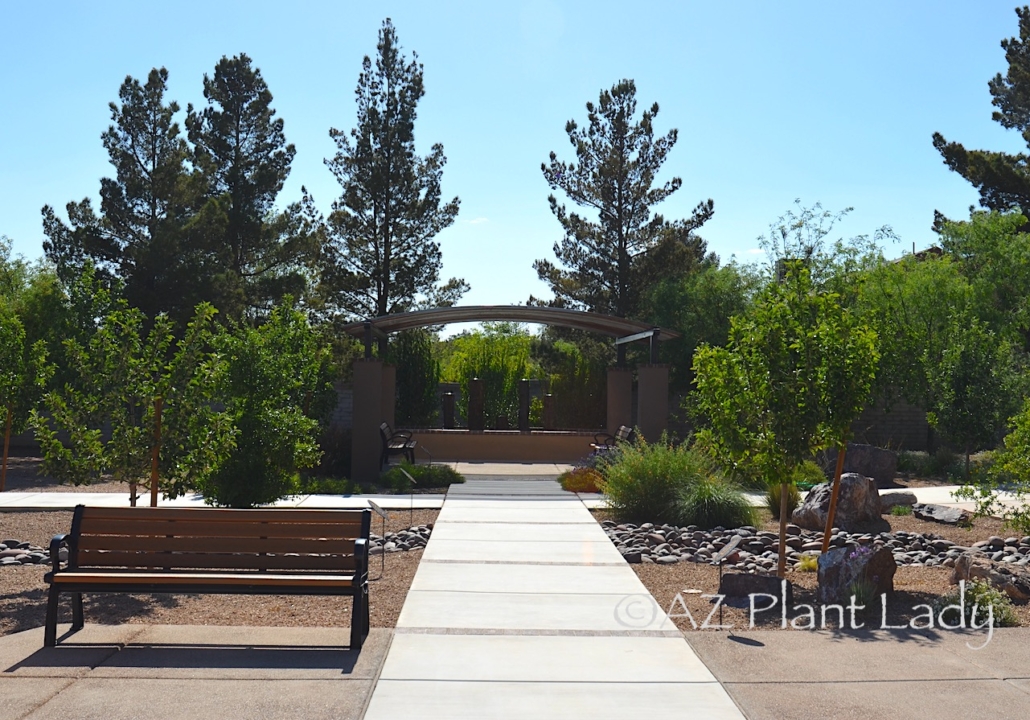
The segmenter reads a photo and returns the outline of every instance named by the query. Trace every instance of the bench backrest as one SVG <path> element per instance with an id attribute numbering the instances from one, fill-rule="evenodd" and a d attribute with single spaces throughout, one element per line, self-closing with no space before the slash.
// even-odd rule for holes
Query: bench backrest
<path id="1" fill-rule="evenodd" d="M 370 510 L 225 509 L 104 508 L 76 506 L 69 546 L 69 568 L 117 567 L 122 568 L 161 568 L 185 570 L 322 571 L 350 571 L 367 566 L 367 544 L 357 547 L 357 539 L 369 539 L 371 516 Z"/>

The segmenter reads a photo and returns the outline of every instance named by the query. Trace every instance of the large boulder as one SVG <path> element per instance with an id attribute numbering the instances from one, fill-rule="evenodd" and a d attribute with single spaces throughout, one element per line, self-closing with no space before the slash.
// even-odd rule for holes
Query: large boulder
<path id="1" fill-rule="evenodd" d="M 852 596 L 856 596 L 856 603 L 877 606 L 881 594 L 893 595 L 893 579 L 897 569 L 897 564 L 891 551 L 885 547 L 858 546 L 854 547 L 834 548 L 818 557 L 818 598 L 820 603 L 847 605 Z"/>
<path id="2" fill-rule="evenodd" d="M 841 476 L 839 496 L 833 526 L 846 530 L 852 530 L 860 523 L 880 519 L 880 501 L 876 484 L 872 479 L 856 473 L 846 473 Z M 814 487 L 808 494 L 801 506 L 796 509 L 792 515 L 792 522 L 802 528 L 819 531 L 825 529 L 832 491 L 832 483 L 828 482 Z"/>
<path id="3" fill-rule="evenodd" d="M 917 519 L 955 525 L 968 523 L 972 517 L 970 513 L 960 508 L 934 504 L 922 503 L 912 504 L 913 514 Z"/>
<path id="4" fill-rule="evenodd" d="M 879 488 L 891 487 L 897 470 L 897 455 L 893 451 L 866 444 L 848 443 L 845 455 L 843 473 L 857 473 L 874 479 Z M 838 453 L 836 449 L 825 451 L 821 459 L 821 464 L 831 477 L 835 471 Z"/>
<path id="5" fill-rule="evenodd" d="M 985 580 L 998 589 L 1006 593 L 1014 602 L 1022 604 L 1030 601 L 1030 572 L 1020 568 L 994 565 L 988 560 L 976 558 L 968 553 L 957 557 L 951 579 L 951 584 L 978 579 Z"/>
<path id="6" fill-rule="evenodd" d="M 881 513 L 889 513 L 893 507 L 900 506 L 913 506 L 918 502 L 915 494 L 909 491 L 898 491 L 894 492 L 880 493 Z"/>

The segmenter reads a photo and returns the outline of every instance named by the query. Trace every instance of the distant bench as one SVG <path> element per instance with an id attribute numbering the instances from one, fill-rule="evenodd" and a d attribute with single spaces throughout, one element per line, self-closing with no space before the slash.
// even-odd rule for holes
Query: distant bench
<path id="1" fill-rule="evenodd" d="M 620 425 L 615 435 L 604 433 L 595 434 L 595 442 L 590 445 L 596 451 L 606 451 L 616 448 L 622 443 L 632 443 L 635 439 L 635 434 L 634 429 L 625 425 Z"/>
<path id="2" fill-rule="evenodd" d="M 412 466 L 415 462 L 415 454 L 416 442 L 409 431 L 394 431 L 388 422 L 383 421 L 380 426 L 382 449 L 380 461 L 380 468 L 386 466 L 390 455 L 403 455 Z"/>
<path id="3" fill-rule="evenodd" d="M 61 594 L 72 596 L 73 631 L 84 627 L 82 593 L 148 593 L 245 594 L 353 596 L 350 647 L 359 650 L 369 630 L 368 561 L 370 510 L 364 510 L 104 508 L 76 506 L 70 533 L 55 536 L 49 548 L 54 568 L 43 577 L 50 584 L 43 645 L 56 646 L 58 605 Z M 62 568 L 58 554 L 62 545 L 68 546 L 68 561 Z"/>

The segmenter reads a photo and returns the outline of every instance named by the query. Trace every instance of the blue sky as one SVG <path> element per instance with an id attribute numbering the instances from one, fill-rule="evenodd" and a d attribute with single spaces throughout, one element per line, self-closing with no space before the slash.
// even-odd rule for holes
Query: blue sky
<path id="1" fill-rule="evenodd" d="M 934 130 L 971 148 L 1026 151 L 1020 137 L 993 123 L 987 81 L 1006 66 L 999 41 L 1018 33 L 1013 3 L 988 0 L 961 2 L 572 2 L 533 0 L 521 3 L 423 2 L 174 2 L 18 3 L 0 0 L 0 229 L 28 259 L 42 255 L 41 206 L 98 196 L 99 178 L 113 174 L 99 137 L 111 120 L 108 108 L 126 74 L 143 79 L 155 65 L 169 68 L 170 96 L 183 106 L 202 104 L 202 78 L 222 56 L 247 52 L 262 71 L 297 154 L 281 203 L 297 200 L 303 183 L 326 213 L 339 189 L 322 160 L 335 152 L 328 128 L 350 129 L 356 120 L 353 94 L 363 55 L 373 54 L 382 19 L 392 17 L 405 51 L 416 51 L 425 67 L 426 96 L 421 103 L 415 137 L 423 154 L 436 141 L 445 147 L 444 195 L 462 198 L 459 220 L 441 235 L 445 277 L 463 276 L 473 287 L 462 304 L 516 303 L 548 293 L 531 268 L 534 259 L 548 257 L 561 229 L 550 213 L 540 165 L 554 149 L 563 160 L 573 158 L 563 126 L 570 118 L 586 124 L 585 103 L 623 77 L 636 80 L 640 107 L 659 102 L 658 133 L 678 127 L 680 138 L 663 171 L 663 179 L 679 175 L 684 187 L 660 207 L 667 219 L 685 216 L 701 199 L 714 198 L 716 214 L 701 233 L 724 259 L 756 260 L 756 238 L 797 199 L 832 210 L 856 208 L 838 232 L 849 237 L 891 224 L 902 242 L 886 249 L 888 255 L 931 244 L 934 208 L 960 219 L 979 198 L 971 185 L 945 168 L 930 141 Z"/>

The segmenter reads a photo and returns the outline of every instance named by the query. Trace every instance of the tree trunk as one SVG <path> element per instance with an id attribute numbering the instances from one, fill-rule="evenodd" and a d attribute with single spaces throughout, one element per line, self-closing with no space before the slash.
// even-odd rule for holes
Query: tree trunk
<path id="1" fill-rule="evenodd" d="M 786 552 L 786 536 L 788 493 L 788 484 L 784 482 L 781 485 L 780 508 L 779 543 L 779 553 L 777 571 L 778 578 L 785 578 Z"/>
<path id="2" fill-rule="evenodd" d="M 838 456 L 832 489 L 831 497 L 824 534 L 821 553 L 826 553 L 829 548 L 832 527 L 834 522 L 840 487 L 840 480 L 842 473 L 844 463 L 846 448 L 846 444 L 838 449 Z"/>
<path id="3" fill-rule="evenodd" d="M 13 406 L 7 407 L 7 414 L 4 441 L 2 463 L 2 468 L 0 468 L 0 492 L 4 491 L 5 487 L 6 475 L 8 462 L 9 446 L 13 420 Z"/>

